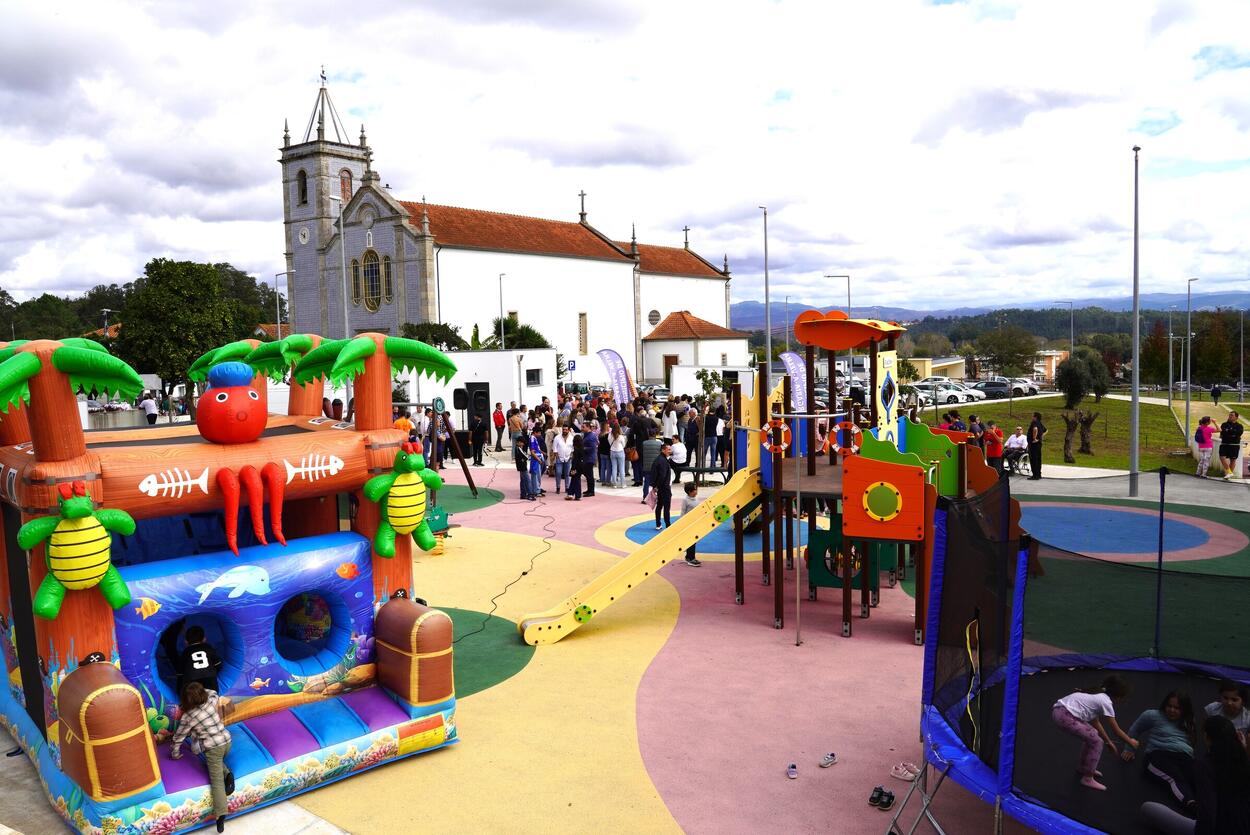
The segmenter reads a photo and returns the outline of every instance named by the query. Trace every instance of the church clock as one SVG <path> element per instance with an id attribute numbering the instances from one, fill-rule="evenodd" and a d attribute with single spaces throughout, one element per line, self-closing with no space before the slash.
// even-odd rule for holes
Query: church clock
<path id="1" fill-rule="evenodd" d="M 307 244 L 309 240 L 310 234 L 308 227 L 304 227 L 299 230 L 298 235 L 299 242 L 302 244 Z"/>

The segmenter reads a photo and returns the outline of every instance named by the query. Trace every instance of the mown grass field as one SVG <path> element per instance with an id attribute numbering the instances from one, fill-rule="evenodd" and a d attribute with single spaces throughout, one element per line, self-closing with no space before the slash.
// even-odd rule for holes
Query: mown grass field
<path id="1" fill-rule="evenodd" d="M 1053 396 L 1026 400 L 1012 403 L 1006 400 L 983 401 L 978 404 L 960 404 L 955 407 L 939 406 L 938 415 L 950 408 L 957 408 L 966 421 L 969 414 L 977 414 L 984 422 L 995 420 L 1007 436 L 1019 425 L 1026 429 L 1034 411 L 1040 412 L 1048 432 L 1043 445 L 1043 464 L 1063 464 L 1063 443 L 1065 428 L 1062 396 Z M 1119 469 L 1128 469 L 1130 401 L 1105 399 L 1096 405 L 1091 397 L 1079 405 L 1081 410 L 1098 412 L 1099 418 L 1093 426 L 1092 444 L 1093 455 L 1079 455 L 1079 431 L 1072 441 L 1077 466 Z M 1179 457 L 1169 453 L 1186 451 L 1185 439 L 1166 405 L 1140 404 L 1140 469 L 1146 471 L 1165 466 L 1180 468 L 1192 466 L 1187 452 Z M 923 415 L 927 423 L 934 424 L 933 411 L 931 406 Z"/>

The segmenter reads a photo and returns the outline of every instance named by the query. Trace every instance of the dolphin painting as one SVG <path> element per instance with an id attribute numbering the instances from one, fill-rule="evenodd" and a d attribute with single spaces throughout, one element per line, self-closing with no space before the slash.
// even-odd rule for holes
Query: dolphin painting
<path id="1" fill-rule="evenodd" d="M 270 590 L 268 571 L 258 566 L 236 566 L 223 573 L 210 583 L 201 584 L 194 589 L 201 594 L 198 604 L 203 604 L 213 591 L 219 589 L 231 589 L 228 598 L 237 598 L 247 593 L 259 596 L 268 594 Z"/>

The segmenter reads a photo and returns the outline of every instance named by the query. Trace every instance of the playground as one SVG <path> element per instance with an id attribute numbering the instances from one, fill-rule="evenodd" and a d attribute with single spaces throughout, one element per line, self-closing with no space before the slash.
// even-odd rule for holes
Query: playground
<path id="1" fill-rule="evenodd" d="M 23 832 L 180 832 L 213 823 L 207 776 L 199 759 L 170 760 L 168 741 L 178 715 L 171 651 L 188 625 L 203 626 L 224 656 L 219 690 L 232 700 L 230 832 L 311 831 L 885 832 L 928 813 L 950 832 L 1092 831 L 1106 821 L 1054 778 L 1033 721 L 1050 668 L 1092 681 L 1110 667 L 1145 677 L 1188 676 L 1199 701 L 1222 675 L 1250 680 L 1239 624 L 1202 608 L 1215 581 L 1250 586 L 1250 528 L 1241 485 L 1183 485 L 1183 503 L 1160 502 L 1158 475 L 1133 499 L 1121 482 L 1017 497 L 963 433 L 932 430 L 898 410 L 891 371 L 899 325 L 808 311 L 795 320 L 799 372 L 724 392 L 733 412 L 733 477 L 699 489 L 700 505 L 659 532 L 637 488 L 604 489 L 574 505 L 555 495 L 523 502 L 510 454 L 492 454 L 480 470 L 451 459 L 439 472 L 389 423 L 392 374 L 450 375 L 455 359 L 414 341 L 367 334 L 345 341 L 298 334 L 279 343 L 233 342 L 197 362 L 210 406 L 193 425 L 86 433 L 45 418 L 80 386 L 132 393 L 135 373 L 83 339 L 0 345 L 0 471 L 8 561 L 0 583 L 8 687 L 0 696 L 0 724 L 18 745 L 0 775 L 27 790 L 0 798 L 0 822 Z M 852 349 L 871 355 L 873 403 L 827 415 L 807 413 L 815 352 Z M 101 580 L 81 586 L 65 532 L 94 518 L 112 538 Z M 322 415 L 322 385 L 355 382 L 355 423 Z M 1127 765 L 1104 764 L 1123 813 L 1150 795 Z M 266 375 L 293 379 L 290 414 L 263 416 Z M 1020 722 L 1016 748 L 999 747 L 998 730 Z M 890 775 L 903 762 L 919 766 L 916 780 Z M 889 805 L 868 803 L 878 785 L 894 793 Z M 682 563 L 692 544 L 704 565 Z"/>

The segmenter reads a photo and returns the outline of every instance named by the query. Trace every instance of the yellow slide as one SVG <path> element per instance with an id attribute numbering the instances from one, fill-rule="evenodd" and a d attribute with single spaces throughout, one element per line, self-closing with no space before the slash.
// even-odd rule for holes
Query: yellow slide
<path id="1" fill-rule="evenodd" d="M 687 549 L 717 528 L 720 524 L 761 494 L 759 471 L 745 469 L 739 471 L 722 487 L 688 513 L 681 516 L 669 527 L 562 603 L 544 612 L 525 616 L 517 627 L 526 643 L 534 645 L 555 643 L 589 621 L 622 596 L 670 562 L 684 558 Z"/>

